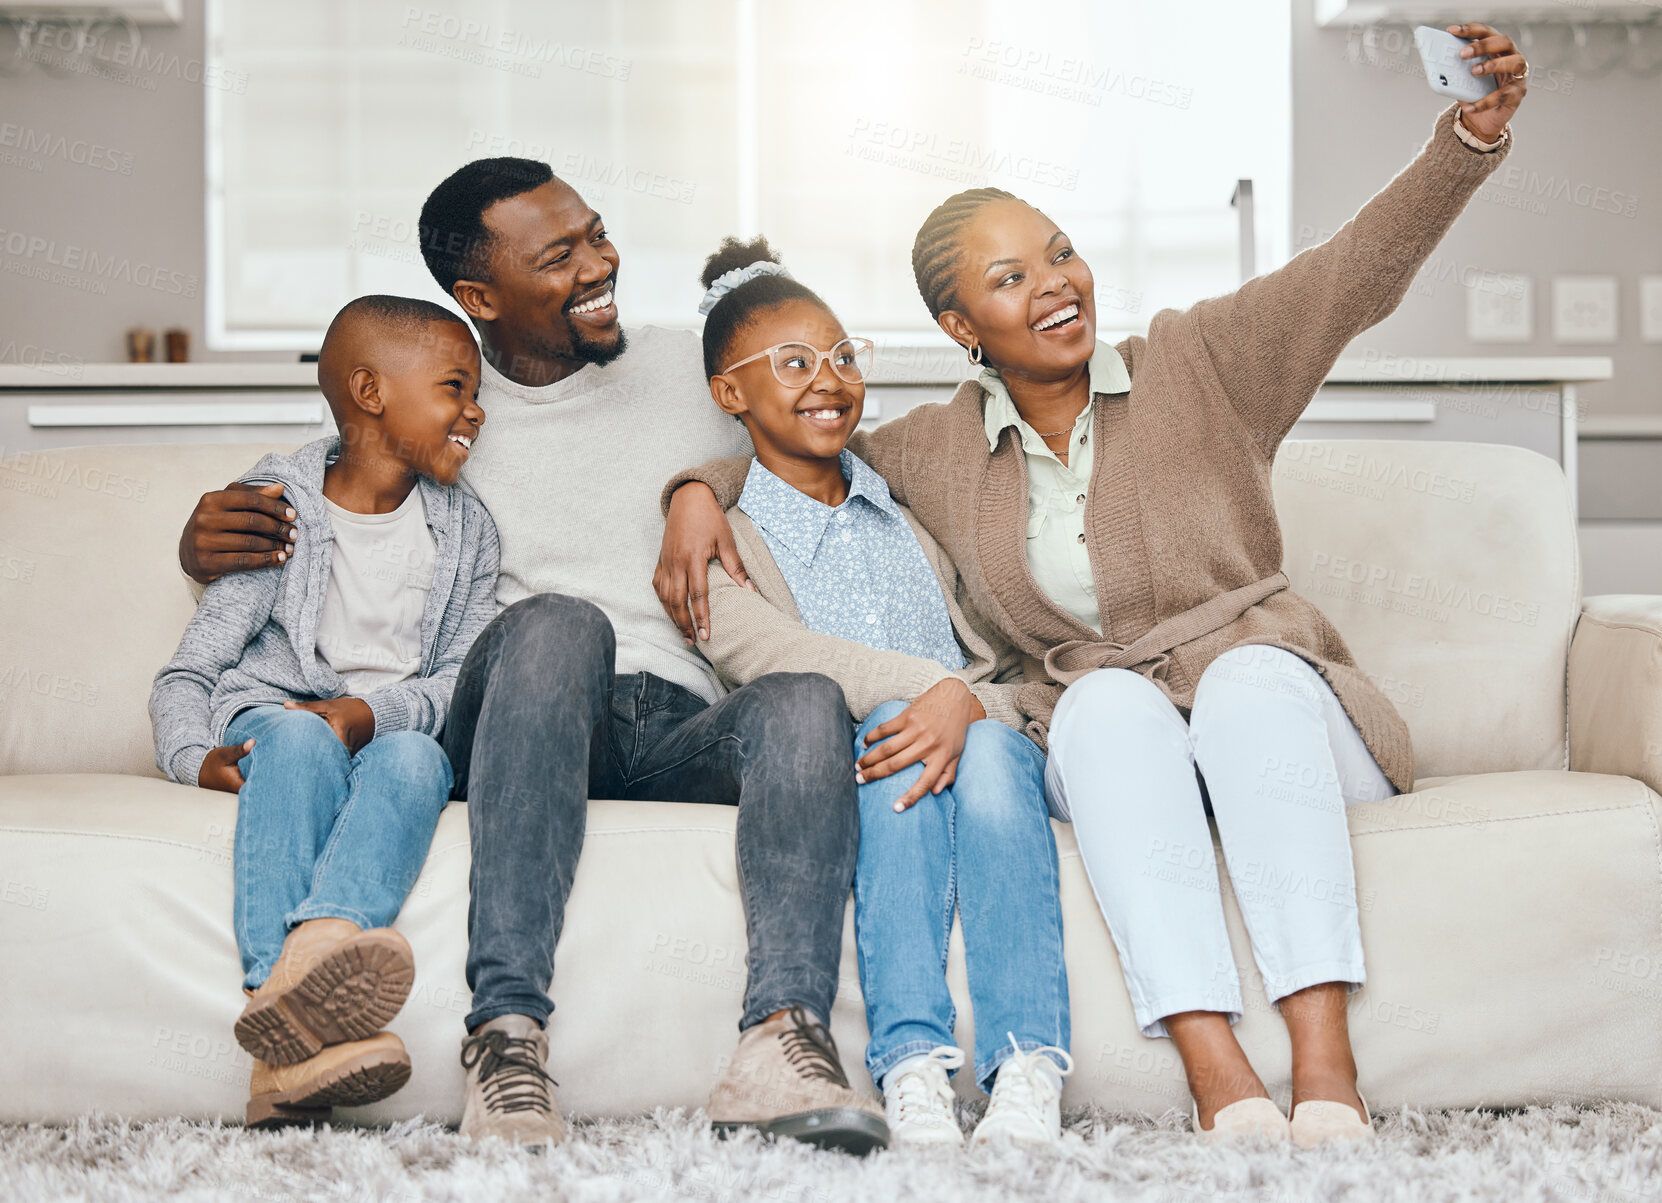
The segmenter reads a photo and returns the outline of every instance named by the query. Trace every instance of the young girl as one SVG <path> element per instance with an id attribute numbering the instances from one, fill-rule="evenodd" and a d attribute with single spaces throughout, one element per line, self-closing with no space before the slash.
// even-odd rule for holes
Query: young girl
<path id="1" fill-rule="evenodd" d="M 954 1010 L 944 977 L 953 911 L 961 918 L 976 1034 L 974 1077 L 992 1100 L 972 1139 L 1045 1145 L 1058 1139 L 1061 1080 L 1072 1068 L 1056 850 L 1043 794 L 1044 755 L 1023 733 L 1013 701 L 1015 656 L 995 648 L 956 601 L 956 570 L 938 546 L 891 496 L 881 477 L 843 447 L 861 418 L 872 343 L 849 337 L 824 301 L 789 275 L 762 238 L 750 244 L 728 239 L 704 267 L 704 360 L 714 402 L 746 424 L 757 452 L 731 520 L 754 590 L 743 588 L 711 565 L 710 636 L 700 647 L 727 683 L 741 684 L 772 671 L 819 672 L 840 683 L 855 721 L 861 831 L 855 889 L 857 943 L 869 1032 L 867 1069 L 883 1090 L 892 1140 L 901 1145 L 962 1145 L 947 1078 L 964 1060 L 954 1041 Z"/>

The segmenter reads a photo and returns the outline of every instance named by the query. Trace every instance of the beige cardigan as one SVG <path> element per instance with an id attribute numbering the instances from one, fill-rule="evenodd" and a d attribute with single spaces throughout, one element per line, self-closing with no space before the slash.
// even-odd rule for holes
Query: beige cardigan
<path id="1" fill-rule="evenodd" d="M 698 646 L 726 687 L 734 688 L 769 672 L 819 672 L 840 684 L 854 720 L 863 722 L 875 708 L 890 700 L 911 701 L 949 675 L 966 681 L 990 718 L 1022 730 L 1028 721 L 1015 702 L 1022 683 L 1020 655 L 979 617 L 960 603 L 958 572 L 943 550 L 910 512 L 901 507 L 942 589 L 955 636 L 969 663 L 954 673 L 932 659 L 891 651 L 875 650 L 857 642 L 813 631 L 805 626 L 782 573 L 753 521 L 736 507 L 728 510 L 736 544 L 756 592 L 738 586 L 716 560 L 709 567 L 711 638 Z"/>
<path id="2" fill-rule="evenodd" d="M 1022 653 L 1025 683 L 1016 698 L 1041 746 L 1062 687 L 1043 666 L 1047 651 L 1074 640 L 1122 648 L 1163 620 L 1279 572 L 1284 554 L 1270 481 L 1273 456 L 1348 342 L 1395 310 L 1419 269 L 1480 186 L 1508 155 L 1512 141 L 1490 154 L 1468 149 L 1452 131 L 1457 105 L 1438 116 L 1432 135 L 1415 159 L 1332 237 L 1230 293 L 1152 315 L 1147 337 L 1133 336 L 1116 345 L 1134 380 L 1128 393 L 1095 395 L 1093 466 L 1086 532 L 1099 600 L 1109 629 L 1099 635 L 1058 607 L 1034 582 L 1025 557 L 1026 468 L 1010 427 L 990 454 L 982 423 L 983 388 L 969 380 L 946 405 L 925 405 L 849 443 L 939 541 L 962 573 L 967 601 Z M 1217 629 L 1137 667 L 1186 712 L 1201 674 L 1218 655 L 1238 645 L 1261 642 L 1291 650 L 1323 673 L 1385 775 L 1402 791 L 1414 786 L 1413 752 L 1407 727 L 1388 699 L 1356 664 L 1338 632 L 1316 607 L 1291 589 L 1281 589 Z M 689 478 L 709 483 L 724 505 L 737 500 L 748 462 L 729 458 L 674 478 L 664 494 Z"/>

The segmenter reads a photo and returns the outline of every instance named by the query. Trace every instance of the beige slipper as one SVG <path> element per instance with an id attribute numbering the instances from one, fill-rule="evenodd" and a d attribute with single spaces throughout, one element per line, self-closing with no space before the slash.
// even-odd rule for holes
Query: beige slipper
<path id="1" fill-rule="evenodd" d="M 1194 1130 L 1203 1143 L 1240 1140 L 1285 1141 L 1289 1135 L 1289 1121 L 1269 1098 L 1253 1097 L 1237 1101 L 1215 1112 L 1213 1128 L 1203 1129 L 1200 1125 L 1197 1106 L 1193 1111 Z"/>
<path id="2" fill-rule="evenodd" d="M 1290 1125 L 1291 1138 L 1298 1147 L 1308 1149 L 1327 1143 L 1374 1140 L 1375 1136 L 1365 1098 L 1362 1102 L 1364 1115 L 1359 1116 L 1355 1109 L 1347 1104 L 1328 1100 L 1308 1100 L 1295 1105 Z"/>

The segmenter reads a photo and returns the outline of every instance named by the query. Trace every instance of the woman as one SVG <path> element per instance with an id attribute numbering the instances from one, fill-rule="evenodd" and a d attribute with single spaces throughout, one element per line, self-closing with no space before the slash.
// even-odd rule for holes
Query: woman
<path id="1" fill-rule="evenodd" d="M 1445 109 L 1419 156 L 1332 238 L 1230 294 L 1154 315 L 1147 336 L 1096 344 L 1091 274 L 1063 232 L 1036 210 L 993 188 L 961 193 L 930 214 L 913 247 L 914 275 L 933 317 L 983 370 L 944 406 L 925 406 L 851 443 L 959 565 L 969 602 L 1024 654 L 1026 683 L 1016 699 L 1036 740 L 1048 742 L 1047 792 L 1054 813 L 1073 822 L 1082 857 L 1118 949 L 1139 1025 L 1146 1036 L 1170 1036 L 1183 1060 L 1202 1138 L 1289 1136 L 1302 1146 L 1373 1136 L 1346 1030 L 1346 994 L 1365 980 L 1344 806 L 1413 788 L 1413 755 L 1406 726 L 1317 608 L 1288 588 L 1269 475 L 1274 454 L 1347 343 L 1395 309 L 1419 267 L 1507 151 L 1528 68 L 1508 37 L 1475 23 L 1451 27 L 1501 86 L 1483 100 Z M 1230 1030 L 1243 1006 L 1210 857 L 1209 802 L 1267 993 L 1280 1005 L 1292 1046 L 1292 1123 L 1278 1111 Z M 687 585 L 713 556 L 737 562 L 720 510 L 742 488 L 744 461 L 722 461 L 671 481 L 673 504 L 656 586 L 688 635 Z M 1314 786 L 1299 797 L 1258 789 L 1269 761 L 1309 766 Z"/>

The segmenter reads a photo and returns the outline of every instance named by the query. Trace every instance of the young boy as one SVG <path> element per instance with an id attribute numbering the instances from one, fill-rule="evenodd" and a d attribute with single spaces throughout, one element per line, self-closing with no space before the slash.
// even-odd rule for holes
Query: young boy
<path id="1" fill-rule="evenodd" d="M 882 478 L 845 448 L 862 415 L 872 344 L 849 336 L 821 298 L 785 273 L 765 242 L 726 242 L 705 266 L 705 365 L 715 403 L 744 422 L 757 452 L 730 523 L 755 592 L 710 565 L 710 634 L 698 645 L 726 682 L 738 685 L 775 672 L 820 672 L 840 684 L 855 721 L 860 835 L 855 882 L 855 931 L 869 1033 L 866 1066 L 882 1092 L 893 1147 L 959 1147 L 963 1142 L 947 1078 L 966 1060 L 956 1044 L 945 966 L 953 913 L 961 919 L 976 1039 L 974 1078 L 992 1097 L 972 1140 L 1045 1147 L 1059 1139 L 1059 1097 L 1072 1064 L 1056 851 L 1043 792 L 1044 755 L 1028 737 L 1013 695 L 1020 686 L 1017 655 L 978 627 L 955 599 L 957 571 L 944 552 L 891 496 Z"/>
<path id="2" fill-rule="evenodd" d="M 453 778 L 438 737 L 463 657 L 495 613 L 498 534 L 481 502 L 455 485 L 485 416 L 477 403 L 481 357 L 469 329 L 450 312 L 426 301 L 369 295 L 349 303 L 333 319 L 321 349 L 317 375 L 341 433 L 286 455 L 268 455 L 244 479 L 288 500 L 287 550 L 275 567 L 223 576 L 209 584 L 173 659 L 156 677 L 149 703 L 160 767 L 172 780 L 239 794 L 234 853 L 234 923 L 249 999 L 235 1030 L 239 1043 L 255 1057 L 246 1122 L 262 1128 L 327 1119 L 333 1105 L 360 1105 L 386 1097 L 408 1081 L 410 1060 L 398 1036 L 381 1030 L 402 1007 L 414 977 L 408 942 L 390 928 L 423 865 Z"/>

